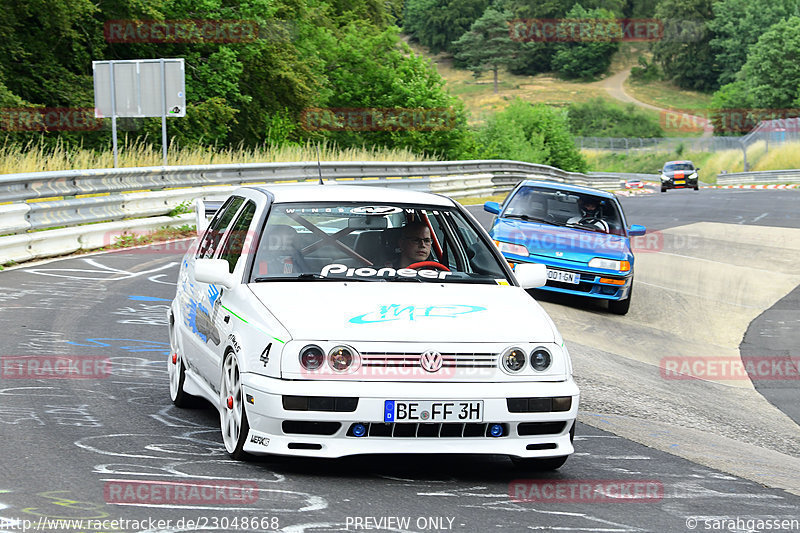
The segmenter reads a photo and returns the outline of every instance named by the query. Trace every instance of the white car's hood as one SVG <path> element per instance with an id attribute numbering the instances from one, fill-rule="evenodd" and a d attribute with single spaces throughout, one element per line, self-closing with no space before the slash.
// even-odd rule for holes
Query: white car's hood
<path id="1" fill-rule="evenodd" d="M 469 342 L 562 342 L 548 316 L 538 303 L 519 287 L 477 284 L 393 282 L 347 282 L 315 281 L 311 282 L 265 282 L 248 285 L 256 296 L 287 329 L 294 339 L 309 340 Z"/>

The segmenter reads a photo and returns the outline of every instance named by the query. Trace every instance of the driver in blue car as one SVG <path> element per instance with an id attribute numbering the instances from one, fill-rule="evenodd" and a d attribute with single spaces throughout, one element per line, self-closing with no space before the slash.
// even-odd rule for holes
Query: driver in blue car
<path id="1" fill-rule="evenodd" d="M 399 253 L 399 257 L 394 263 L 395 268 L 407 268 L 409 265 L 429 260 L 432 246 L 432 239 L 430 230 L 427 224 L 421 221 L 415 221 L 405 226 L 400 236 L 398 245 Z"/>
<path id="2" fill-rule="evenodd" d="M 610 230 L 608 223 L 602 217 L 602 211 L 599 200 L 594 197 L 581 197 L 578 201 L 578 206 L 582 215 L 570 218 L 567 222 L 568 225 L 587 226 L 596 228 L 608 234 Z"/>

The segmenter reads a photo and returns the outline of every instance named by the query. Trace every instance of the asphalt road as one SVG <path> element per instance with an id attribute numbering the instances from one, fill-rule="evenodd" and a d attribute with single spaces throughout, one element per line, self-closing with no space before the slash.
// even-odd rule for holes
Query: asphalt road
<path id="1" fill-rule="evenodd" d="M 591 411 L 580 415 L 592 424 L 578 424 L 575 454 L 559 472 L 545 475 L 518 470 L 505 457 L 371 456 L 329 461 L 272 457 L 248 464 L 229 461 L 222 445 L 216 412 L 206 405 L 184 410 L 174 408 L 168 399 L 166 310 L 173 293 L 180 252 L 146 249 L 77 257 L 0 273 L 0 320 L 5 334 L 0 338 L 0 353 L 6 356 L 71 355 L 111 359 L 111 375 L 86 380 L 0 379 L 0 531 L 20 531 L 29 519 L 32 528 L 50 519 L 141 520 L 118 527 L 86 522 L 71 531 L 345 531 L 613 531 L 683 532 L 692 530 L 764 531 L 756 520 L 795 520 L 794 529 L 800 531 L 800 496 L 706 466 L 702 458 L 691 461 L 597 428 L 615 421 Z M 629 221 L 659 230 L 701 221 L 799 227 L 793 209 L 800 197 L 796 191 L 673 191 L 623 200 Z M 539 489 L 580 482 L 611 487 L 623 482 L 645 482 L 659 488 L 651 500 L 585 497 L 556 497 L 554 501 L 515 501 L 508 494 L 520 479 L 539 479 Z M 129 487 L 195 486 L 209 482 L 257 488 L 256 497 L 240 503 L 229 492 L 217 491 L 214 500 L 163 502 L 152 497 L 129 501 L 118 496 Z M 633 368 L 633 363 L 595 345 L 569 344 L 574 360 L 604 361 Z M 589 375 L 582 376 L 592 387 L 588 405 L 595 407 L 613 401 L 618 392 Z M 602 311 L 568 301 L 547 303 L 590 320 Z M 204 527 L 180 527 L 179 519 L 198 519 Z M 242 518 L 259 518 L 259 527 L 242 527 Z M 171 525 L 157 524 L 155 520 L 172 520 Z M 39 530 L 58 530 L 52 524 Z"/>

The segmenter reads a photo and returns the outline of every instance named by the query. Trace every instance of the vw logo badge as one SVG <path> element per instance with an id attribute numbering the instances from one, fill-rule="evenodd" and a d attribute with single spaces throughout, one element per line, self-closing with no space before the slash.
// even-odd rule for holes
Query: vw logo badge
<path id="1" fill-rule="evenodd" d="M 439 352 L 430 350 L 422 353 L 420 360 L 421 366 L 425 371 L 433 373 L 438 371 L 442 367 L 443 363 L 443 356 Z"/>
<path id="2" fill-rule="evenodd" d="M 564 253 L 560 251 L 556 251 L 555 254 L 558 257 L 563 257 Z"/>

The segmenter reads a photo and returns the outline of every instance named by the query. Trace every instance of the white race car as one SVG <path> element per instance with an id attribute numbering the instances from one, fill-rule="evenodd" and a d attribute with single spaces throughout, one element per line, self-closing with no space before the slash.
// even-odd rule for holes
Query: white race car
<path id="1" fill-rule="evenodd" d="M 371 186 L 301 185 L 242 187 L 226 200 L 181 264 L 176 296 L 169 310 L 171 353 L 168 361 L 171 399 L 178 407 L 188 404 L 191 395 L 204 397 L 219 410 L 224 445 L 232 457 L 243 460 L 249 453 L 331 457 L 372 453 L 434 453 L 503 454 L 528 467 L 551 469 L 560 467 L 571 453 L 579 396 L 568 351 L 549 315 L 524 290 L 546 283 L 545 265 L 520 264 L 513 273 L 481 226 L 457 203 L 443 196 Z"/>

